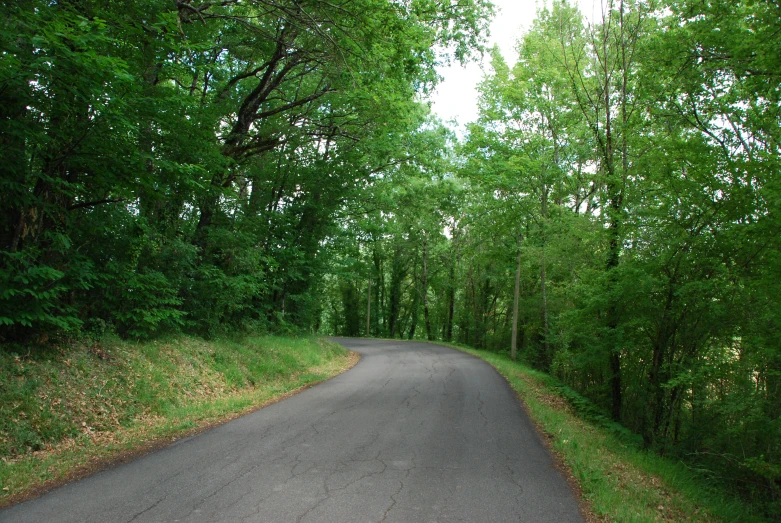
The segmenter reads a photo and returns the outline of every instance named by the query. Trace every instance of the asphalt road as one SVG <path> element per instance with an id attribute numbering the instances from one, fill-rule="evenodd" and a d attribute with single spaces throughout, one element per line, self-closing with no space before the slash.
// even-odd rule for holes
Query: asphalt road
<path id="1" fill-rule="evenodd" d="M 337 339 L 363 357 L 354 369 L 293 397 L 139 459 L 56 490 L 44 496 L 0 512 L 0 522 L 315 522 L 332 523 L 365 522 L 583 522 L 576 500 L 505 381 L 486 363 L 454 350 L 425 343 Z"/>

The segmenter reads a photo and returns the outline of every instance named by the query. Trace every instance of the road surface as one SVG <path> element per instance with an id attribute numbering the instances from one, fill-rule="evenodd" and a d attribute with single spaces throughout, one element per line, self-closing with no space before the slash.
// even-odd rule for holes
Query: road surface
<path id="1" fill-rule="evenodd" d="M 505 381 L 488 365 L 478 359 L 444 347 L 424 343 L 350 339 L 335 340 L 362 355 L 362 360 L 350 371 L 288 399 L 127 464 L 97 474 L 1 512 L 0 522 L 293 522 L 298 523 L 439 522 L 583 522 L 576 500 Z"/>

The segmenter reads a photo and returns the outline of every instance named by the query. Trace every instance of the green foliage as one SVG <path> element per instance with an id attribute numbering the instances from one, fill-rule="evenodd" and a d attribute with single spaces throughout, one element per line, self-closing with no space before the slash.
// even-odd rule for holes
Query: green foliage
<path id="1" fill-rule="evenodd" d="M 23 253 L 2 253 L 7 271 L 2 274 L 0 302 L 0 323 L 7 326 L 18 324 L 24 327 L 31 327 L 33 323 L 70 330 L 79 326 L 81 322 L 72 315 L 65 314 L 58 307 L 58 301 L 67 290 L 66 286 L 61 283 L 65 273 L 48 266 L 37 266 Z"/>
<path id="2" fill-rule="evenodd" d="M 174 329 L 182 325 L 185 312 L 175 309 L 182 304 L 182 299 L 177 296 L 177 289 L 172 286 L 164 274 L 158 272 L 134 273 L 126 280 L 123 293 L 117 295 L 113 317 L 119 333 L 130 336 L 140 338 L 148 337 L 166 330 Z"/>
<path id="3" fill-rule="evenodd" d="M 478 348 L 505 352 L 511 344 L 517 302 L 517 353 L 523 361 L 565 382 L 558 393 L 585 417 L 614 433 L 617 439 L 680 460 L 761 507 L 766 514 L 777 513 L 780 500 L 781 388 L 778 324 L 781 302 L 779 147 L 781 136 L 778 87 L 781 71 L 772 36 L 778 32 L 778 6 L 769 2 L 657 2 L 629 1 L 608 3 L 598 19 L 588 20 L 573 5 L 561 0 L 540 11 L 532 27 L 519 38 L 514 65 L 492 49 L 491 65 L 479 87 L 479 115 L 463 141 L 426 142 L 436 160 L 386 169 L 382 183 L 371 185 L 358 219 L 347 219 L 331 250 L 337 253 L 326 284 L 324 327 L 335 333 L 453 340 Z"/>
<path id="4" fill-rule="evenodd" d="M 531 416 L 546 434 L 553 449 L 569 466 L 582 489 L 590 510 L 597 516 L 616 521 L 762 521 L 773 520 L 773 515 L 766 519 L 756 507 L 737 498 L 734 489 L 713 482 L 710 477 L 678 460 L 660 456 L 642 448 L 642 439 L 610 419 L 610 415 L 551 376 L 509 359 L 507 355 L 456 347 L 487 361 L 505 377 L 527 407 Z"/>
<path id="5" fill-rule="evenodd" d="M 592 22 L 565 1 L 554 1 L 519 40 L 514 65 L 496 51 L 480 87 L 479 114 L 461 144 L 418 100 L 436 85 L 436 64 L 465 59 L 480 48 L 492 6 L 487 2 L 340 0 L 329 2 L 194 2 L 191 7 L 161 0 L 133 2 L 5 2 L 0 9 L 0 151 L 0 341 L 42 341 L 62 333 L 98 338 L 114 330 L 125 337 L 150 338 L 179 329 L 208 336 L 244 328 L 452 340 L 491 350 L 507 350 L 515 328 L 521 359 L 564 380 L 572 405 L 607 424 L 581 397 L 642 438 L 645 448 L 691 462 L 772 512 L 781 500 L 781 357 L 778 319 L 781 315 L 780 113 L 779 8 L 771 2 L 625 1 L 612 3 Z M 145 389 L 160 381 L 152 372 L 141 379 Z"/>
<path id="6" fill-rule="evenodd" d="M 406 161 L 404 136 L 418 128 L 424 108 L 418 97 L 436 84 L 435 65 L 451 56 L 463 61 L 479 48 L 491 9 L 490 2 L 413 2 L 407 6 L 386 0 L 319 2 L 263 1 L 181 4 L 155 0 L 124 4 L 102 0 L 86 3 L 33 1 L 2 4 L 0 83 L 0 216 L 0 339 L 23 341 L 60 332 L 77 333 L 82 324 L 97 319 L 123 336 L 148 337 L 181 329 L 208 335 L 249 325 L 288 330 L 315 329 L 319 323 L 318 287 L 325 265 L 319 249 L 345 203 L 355 198 L 385 166 Z"/>

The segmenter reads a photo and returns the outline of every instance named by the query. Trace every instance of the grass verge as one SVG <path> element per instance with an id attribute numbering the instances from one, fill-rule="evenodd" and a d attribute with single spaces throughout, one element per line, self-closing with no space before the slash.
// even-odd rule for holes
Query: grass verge
<path id="1" fill-rule="evenodd" d="M 125 342 L 117 340 L 66 347 L 48 347 L 23 355 L 0 349 L 0 508 L 26 499 L 115 463 L 121 462 L 261 407 L 343 372 L 356 363 L 358 356 L 335 344 L 321 339 L 256 336 L 234 341 L 208 341 L 187 337 L 142 343 Z"/>
<path id="2" fill-rule="evenodd" d="M 517 393 L 551 449 L 570 472 L 588 509 L 587 519 L 595 521 L 638 522 L 723 522 L 767 521 L 753 512 L 752 508 L 731 494 L 711 485 L 683 464 L 643 450 L 635 438 L 626 428 L 593 416 L 594 406 L 550 376 L 513 361 L 506 355 L 477 350 L 451 344 L 443 344 L 481 358 L 496 368 Z"/>

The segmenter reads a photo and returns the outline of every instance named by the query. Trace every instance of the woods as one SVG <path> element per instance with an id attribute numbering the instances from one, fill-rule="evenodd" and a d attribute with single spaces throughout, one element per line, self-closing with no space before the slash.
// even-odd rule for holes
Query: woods
<path id="1" fill-rule="evenodd" d="M 779 217 L 779 87 L 781 77 L 776 46 L 781 10 L 770 2 L 640 2 L 618 0 L 605 3 L 598 19 L 589 21 L 568 2 L 555 2 L 518 41 L 518 61 L 511 66 L 496 48 L 480 90 L 480 116 L 461 141 L 449 136 L 440 163 L 397 174 L 402 181 L 381 192 L 398 205 L 344 225 L 351 234 L 329 285 L 329 328 L 342 334 L 363 335 L 361 305 L 369 277 L 374 282 L 370 335 L 450 340 L 492 351 L 506 351 L 551 374 L 601 407 L 611 418 L 640 436 L 646 448 L 680 459 L 777 514 L 781 484 L 781 403 L 779 399 Z"/>
<path id="2" fill-rule="evenodd" d="M 480 85 L 479 118 L 460 136 L 431 115 L 425 99 L 438 82 L 435 66 L 478 55 L 493 8 L 487 0 L 183 1 L 25 0 L 2 4 L 0 38 L 0 337 L 4 347 L 29 346 L 68 336 L 147 338 L 177 331 L 207 336 L 240 330 L 451 341 L 490 351 L 504 351 L 556 377 L 640 437 L 644 448 L 679 459 L 758 504 L 766 514 L 781 514 L 781 179 L 778 174 L 781 133 L 781 7 L 775 1 L 605 0 L 595 19 L 586 19 L 575 5 L 558 0 L 540 11 L 532 27 L 519 38 L 516 59 L 488 49 L 491 62 Z"/>
<path id="3" fill-rule="evenodd" d="M 2 294 L 0 298 L 0 337 L 10 341 L 48 338 L 54 333 L 115 331 L 124 336 L 146 337 L 177 329 L 207 335 L 244 326 L 316 329 L 319 313 L 317 282 L 323 271 L 320 252 L 339 208 L 359 195 L 382 168 L 405 161 L 404 139 L 421 125 L 424 110 L 417 98 L 435 85 L 435 63 L 467 59 L 479 42 L 491 11 L 489 2 L 390 2 L 382 0 L 328 2 L 275 0 L 203 2 L 156 0 L 125 3 L 98 1 L 5 2 L 2 9 L 0 100 L 3 161 L 0 179 Z"/>

